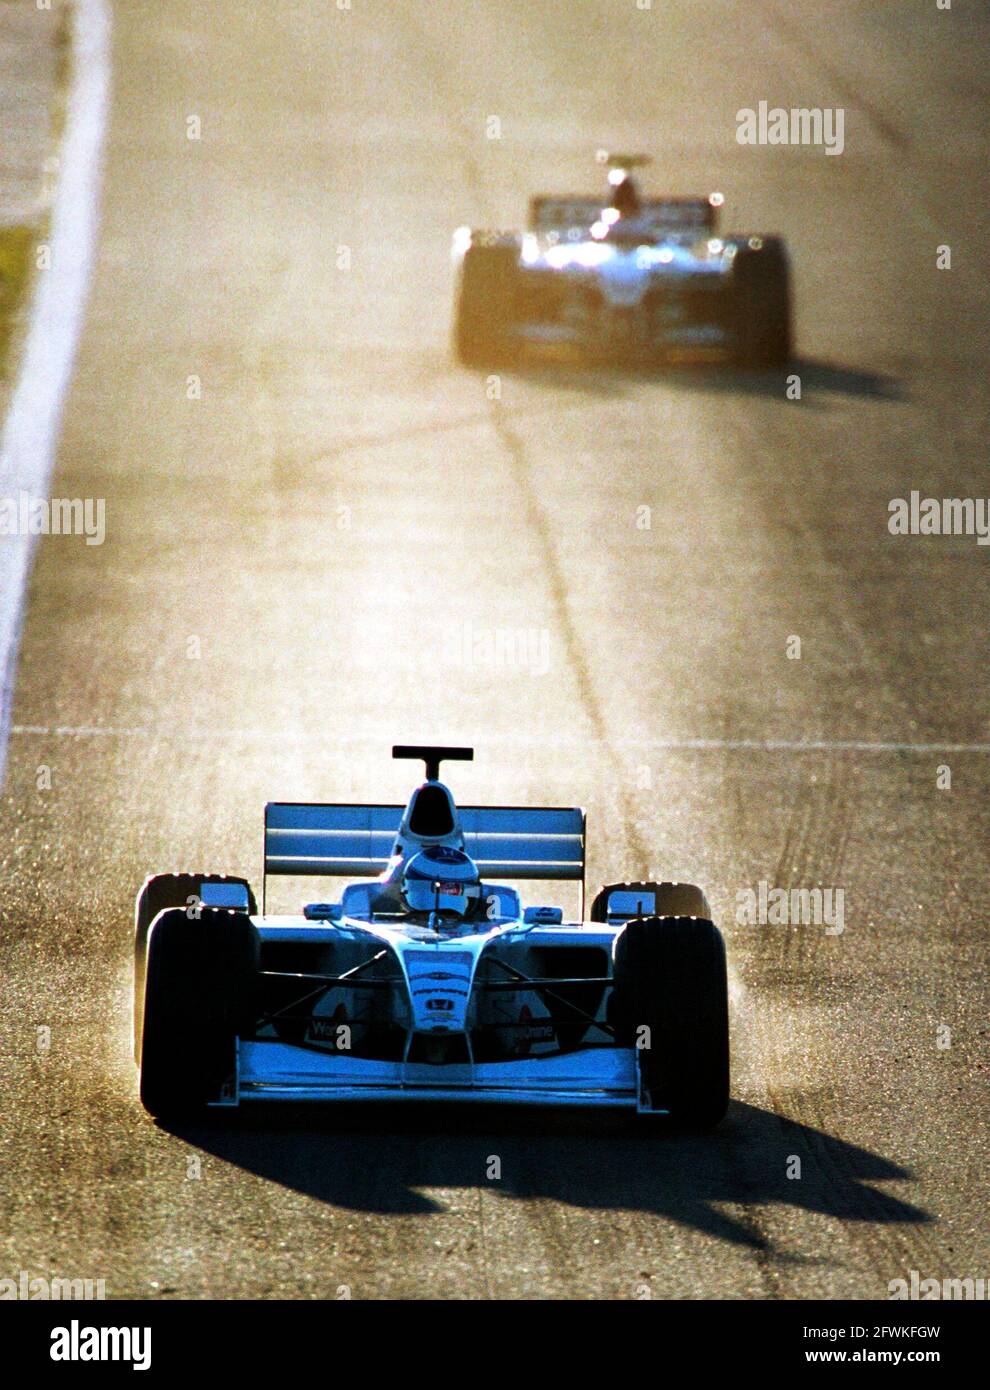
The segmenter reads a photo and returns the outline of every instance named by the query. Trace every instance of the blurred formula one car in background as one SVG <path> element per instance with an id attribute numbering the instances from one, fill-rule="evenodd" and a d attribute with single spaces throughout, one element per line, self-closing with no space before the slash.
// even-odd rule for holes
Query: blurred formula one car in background
<path id="1" fill-rule="evenodd" d="M 269 803 L 265 812 L 264 873 L 270 875 L 360 876 L 337 901 L 310 903 L 299 916 L 266 915 L 264 890 L 260 914 L 248 880 L 211 874 L 162 874 L 146 880 L 136 903 L 134 1043 L 143 1104 L 155 1117 L 178 1116 L 243 1102 L 413 1100 L 617 1107 L 701 1126 L 715 1125 L 727 1110 L 729 1083 L 727 979 L 724 945 L 703 892 L 689 883 L 619 883 L 600 889 L 584 922 L 585 816 L 579 808 L 458 807 L 438 773 L 441 759 L 471 759 L 471 749 L 399 746 L 393 756 L 425 759 L 427 775 L 406 806 Z M 561 907 L 522 904 L 514 879 L 581 883 L 581 919 L 565 923 Z"/>
<path id="2" fill-rule="evenodd" d="M 454 348 L 458 360 L 470 367 L 489 367 L 517 358 L 528 348 L 566 344 L 590 357 L 618 362 L 717 355 L 743 366 L 770 367 L 786 365 L 791 353 L 791 303 L 789 258 L 782 238 L 770 235 L 721 235 L 716 225 L 723 196 L 642 198 L 630 170 L 649 161 L 644 156 L 599 153 L 599 161 L 609 166 L 607 196 L 537 196 L 531 199 L 528 231 L 521 233 L 485 232 L 462 226 L 454 235 L 453 251 L 457 269 Z"/>

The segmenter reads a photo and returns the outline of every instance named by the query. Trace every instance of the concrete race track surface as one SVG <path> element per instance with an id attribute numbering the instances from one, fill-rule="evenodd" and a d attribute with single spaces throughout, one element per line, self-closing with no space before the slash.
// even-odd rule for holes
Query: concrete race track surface
<path id="1" fill-rule="evenodd" d="M 986 686 L 988 551 L 972 537 L 889 535 L 892 497 L 986 497 L 988 283 L 985 271 L 989 22 L 969 7 L 762 3 L 551 4 L 355 0 L 350 12 L 327 4 L 123 0 L 114 6 L 114 86 L 99 259 L 54 481 L 54 495 L 106 499 L 106 543 L 43 539 L 29 593 L 2 815 L 0 1270 L 106 1278 L 108 1296 L 353 1297 L 885 1297 L 893 1278 L 986 1276 L 988 745 Z M 448 770 L 462 801 L 584 803 L 590 816 L 590 880 L 660 874 L 704 883 L 729 941 L 736 1103 L 714 1136 L 642 1137 L 610 1121 L 484 1112 L 266 1114 L 172 1133 L 141 1112 L 128 1039 L 132 900 L 146 873 L 180 867 L 258 874 L 265 799 L 403 799 L 411 768 L 388 760 L 393 740 L 475 744 L 476 763 Z M 456 225 L 518 226 L 530 192 L 596 189 L 598 145 L 653 151 L 651 188 L 726 193 L 726 227 L 786 234 L 795 259 L 801 401 L 785 400 L 781 377 L 696 368 L 636 374 L 534 364 L 493 384 L 450 363 L 450 233 Z M 736 111 L 759 103 L 845 108 L 844 153 L 737 145 Z M 842 889 L 845 931 L 736 923 L 737 893 L 760 884 Z M 515 661 L 487 659 L 500 632 L 517 642 Z M 936 270 L 937 246 L 952 246 L 952 270 Z"/>

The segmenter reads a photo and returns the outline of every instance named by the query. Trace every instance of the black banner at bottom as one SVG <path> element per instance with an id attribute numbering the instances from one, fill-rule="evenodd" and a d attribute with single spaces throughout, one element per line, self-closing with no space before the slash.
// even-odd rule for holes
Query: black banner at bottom
<path id="1" fill-rule="evenodd" d="M 340 1373 L 344 1363 L 369 1357 L 377 1374 L 392 1356 L 398 1369 L 411 1358 L 423 1372 L 415 1336 L 395 1339 L 396 1321 L 415 1320 L 425 1338 L 427 1364 L 438 1354 L 449 1364 L 433 1368 L 443 1378 L 474 1379 L 472 1365 L 479 1354 L 488 1375 L 497 1364 L 513 1374 L 545 1364 L 556 1373 L 573 1363 L 587 1375 L 585 1357 L 605 1352 L 623 1378 L 634 1371 L 616 1338 L 636 1338 L 629 1348 L 652 1346 L 660 1366 L 678 1364 L 710 1372 L 721 1367 L 751 1371 L 874 1365 L 961 1369 L 971 1364 L 982 1345 L 985 1322 L 983 1307 L 972 1302 L 643 1302 L 596 1304 L 590 1321 L 585 1303 L 513 1303 L 492 1321 L 492 1309 L 475 1302 L 383 1304 L 342 1300 L 333 1302 L 10 1302 L 0 1317 L 7 1365 L 16 1365 L 21 1380 L 64 1365 L 67 1380 L 83 1371 L 169 1376 L 275 1372 L 281 1381 Z M 641 1343 L 644 1331 L 659 1340 Z"/>

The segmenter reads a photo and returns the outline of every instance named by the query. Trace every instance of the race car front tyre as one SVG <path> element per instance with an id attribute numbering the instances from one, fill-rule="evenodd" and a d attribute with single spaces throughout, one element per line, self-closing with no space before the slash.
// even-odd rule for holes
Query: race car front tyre
<path id="1" fill-rule="evenodd" d="M 614 1005 L 610 1015 L 617 1025 L 620 1039 L 635 1047 L 640 1076 L 654 1108 L 667 1110 L 676 1123 L 708 1129 L 725 1116 L 729 1097 L 729 1040 L 727 971 L 723 938 L 712 922 L 694 917 L 653 918 L 630 920 L 616 938 L 613 949 Z"/>
<path id="2" fill-rule="evenodd" d="M 137 898 L 135 913 L 133 1042 L 135 1063 L 140 1060 L 140 1054 L 144 999 L 148 933 L 155 918 L 165 909 L 183 907 L 191 917 L 201 910 L 202 886 L 208 884 L 239 886 L 245 888 L 249 913 L 257 914 L 257 904 L 248 880 L 239 877 L 204 873 L 182 872 L 153 875 L 146 880 Z"/>
<path id="3" fill-rule="evenodd" d="M 760 368 L 783 367 L 790 361 L 792 352 L 792 316 L 789 259 L 783 241 L 777 237 L 752 238 L 758 247 L 745 246 L 736 253 L 732 270 L 735 358 L 739 365 Z"/>
<path id="4" fill-rule="evenodd" d="M 511 332 L 515 322 L 515 306 L 520 246 L 518 238 L 499 238 L 476 232 L 461 261 L 455 307 L 454 350 L 459 363 L 472 368 L 494 367 L 505 363 L 511 344 Z"/>
<path id="5" fill-rule="evenodd" d="M 140 1057 L 140 1092 L 143 1105 L 156 1119 L 192 1117 L 220 1098 L 235 1069 L 237 1036 L 254 1028 L 259 1002 L 260 937 L 246 913 L 208 908 L 192 919 L 181 909 L 166 910 L 154 920 L 148 941 L 147 980 Z"/>

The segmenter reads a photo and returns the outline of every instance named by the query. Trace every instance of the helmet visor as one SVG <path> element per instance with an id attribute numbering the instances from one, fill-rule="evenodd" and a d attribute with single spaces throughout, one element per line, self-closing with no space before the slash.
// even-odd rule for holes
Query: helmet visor
<path id="1" fill-rule="evenodd" d="M 427 913 L 437 910 L 444 913 L 451 913 L 461 917 L 467 916 L 480 893 L 479 885 L 475 884 L 434 880 L 410 876 L 404 884 L 404 894 L 409 911 L 420 913 Z"/>

